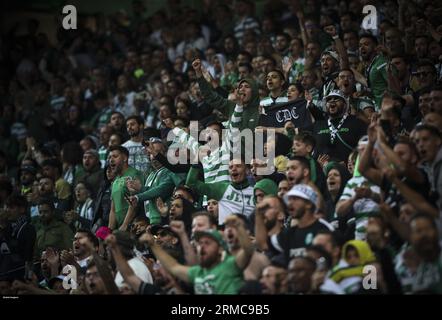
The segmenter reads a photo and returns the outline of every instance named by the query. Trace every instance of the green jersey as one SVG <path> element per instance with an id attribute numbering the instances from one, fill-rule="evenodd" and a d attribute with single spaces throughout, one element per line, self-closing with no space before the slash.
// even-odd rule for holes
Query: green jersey
<path id="1" fill-rule="evenodd" d="M 376 55 L 373 59 L 369 66 L 367 67 L 366 72 L 366 76 L 368 83 L 369 88 L 370 88 L 374 98 L 376 105 L 376 111 L 380 110 L 383 94 L 385 90 L 386 90 L 388 86 L 387 79 L 387 65 L 388 63 L 387 58 L 382 55 Z"/>
<path id="2" fill-rule="evenodd" d="M 243 272 L 236 264 L 235 257 L 231 255 L 227 255 L 225 259 L 214 267 L 210 269 L 203 268 L 199 265 L 193 266 L 188 270 L 188 275 L 190 282 L 194 285 L 194 294 L 237 294 L 243 284 Z"/>
<path id="3" fill-rule="evenodd" d="M 168 201 L 172 195 L 175 184 L 176 175 L 164 167 L 161 167 L 160 169 L 152 171 L 147 178 L 144 186 L 141 191 L 142 193 L 137 194 L 137 196 L 140 201 L 144 201 L 144 205 L 146 216 L 150 218 L 151 224 L 160 224 L 161 220 L 161 216 L 159 211 L 156 205 L 156 200 L 159 196 L 163 201 Z"/>
<path id="4" fill-rule="evenodd" d="M 138 179 L 143 186 L 144 180 L 143 174 L 139 171 L 129 166 L 124 173 L 120 176 L 116 177 L 113 183 L 112 182 L 111 198 L 114 205 L 115 214 L 116 218 L 116 222 L 117 228 L 123 223 L 129 206 L 123 195 L 128 192 L 126 185 L 126 179 Z"/>

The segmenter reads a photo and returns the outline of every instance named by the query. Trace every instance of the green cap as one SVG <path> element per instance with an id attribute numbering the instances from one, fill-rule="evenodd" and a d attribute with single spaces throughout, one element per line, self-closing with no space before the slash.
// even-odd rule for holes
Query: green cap
<path id="1" fill-rule="evenodd" d="M 197 241 L 204 236 L 210 237 L 211 238 L 217 242 L 220 245 L 227 251 L 228 251 L 228 247 L 226 243 L 223 238 L 222 234 L 217 230 L 213 229 L 207 229 L 209 230 L 201 231 L 196 231 L 194 235 L 195 240 Z"/>

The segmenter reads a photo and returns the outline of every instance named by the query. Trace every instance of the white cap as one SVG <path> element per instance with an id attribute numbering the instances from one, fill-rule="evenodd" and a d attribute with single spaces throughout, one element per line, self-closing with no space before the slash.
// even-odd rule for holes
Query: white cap
<path id="1" fill-rule="evenodd" d="M 298 184 L 294 186 L 293 186 L 291 190 L 287 192 L 284 196 L 284 200 L 287 205 L 290 197 L 298 197 L 306 200 L 311 202 L 315 207 L 317 202 L 318 197 L 317 193 L 313 190 L 313 188 L 308 185 L 304 184 Z"/>

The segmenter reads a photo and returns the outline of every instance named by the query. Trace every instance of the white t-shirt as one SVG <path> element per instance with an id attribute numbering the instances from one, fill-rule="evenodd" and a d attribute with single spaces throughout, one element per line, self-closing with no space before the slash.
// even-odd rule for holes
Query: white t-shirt
<path id="1" fill-rule="evenodd" d="M 145 153 L 141 142 L 134 142 L 131 140 L 127 140 L 122 146 L 128 149 L 129 153 L 129 157 L 128 162 L 129 166 L 130 166 L 144 173 L 148 170 L 150 166 L 150 162 L 148 157 Z"/>
<path id="2" fill-rule="evenodd" d="M 150 271 L 141 259 L 137 257 L 134 257 L 128 261 L 128 263 L 131 268 L 134 272 L 137 277 L 141 279 L 141 281 L 146 283 L 153 284 L 153 280 Z M 124 281 L 122 276 L 120 272 L 118 272 L 115 278 L 115 283 L 118 288 L 122 287 Z"/>

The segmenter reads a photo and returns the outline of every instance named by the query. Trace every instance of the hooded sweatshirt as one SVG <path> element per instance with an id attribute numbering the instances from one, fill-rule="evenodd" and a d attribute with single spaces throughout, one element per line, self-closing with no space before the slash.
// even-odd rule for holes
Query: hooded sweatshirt
<path id="1" fill-rule="evenodd" d="M 370 263 L 374 262 L 376 260 L 375 256 L 367 242 L 359 240 L 352 240 L 345 243 L 342 249 L 341 260 L 338 264 L 333 270 L 329 277 L 334 281 L 341 286 L 345 293 L 353 293 L 359 290 L 361 285 L 362 280 L 365 275 L 363 271 L 365 266 Z M 347 250 L 350 246 L 356 249 L 359 256 L 360 261 L 358 265 L 350 265 L 346 260 L 346 256 Z"/>
<path id="2" fill-rule="evenodd" d="M 257 83 L 251 78 L 244 78 L 238 82 L 238 87 L 242 82 L 246 82 L 252 87 L 252 95 L 250 101 L 245 105 L 241 123 L 240 122 L 239 129 L 241 130 L 248 128 L 254 132 L 255 127 L 258 125 L 259 113 L 259 89 Z M 197 79 L 202 94 L 206 102 L 212 107 L 220 111 L 227 118 L 231 117 L 235 108 L 236 103 L 225 98 L 219 95 L 203 77 Z"/>
<path id="3" fill-rule="evenodd" d="M 269 195 L 277 195 L 278 189 L 277 185 L 276 184 L 273 180 L 266 178 L 257 182 L 254 187 L 254 192 L 258 189 L 262 191 L 266 196 Z"/>
<path id="4" fill-rule="evenodd" d="M 329 221 L 333 219 L 334 215 L 335 209 L 336 204 L 340 198 L 348 181 L 351 177 L 350 173 L 349 172 L 346 167 L 339 163 L 335 162 L 331 162 L 325 167 L 324 172 L 326 180 L 327 179 L 329 172 L 333 169 L 337 170 L 340 174 L 341 182 L 340 188 L 334 201 L 333 200 L 331 196 L 327 199 L 326 204 L 326 214 Z"/>

